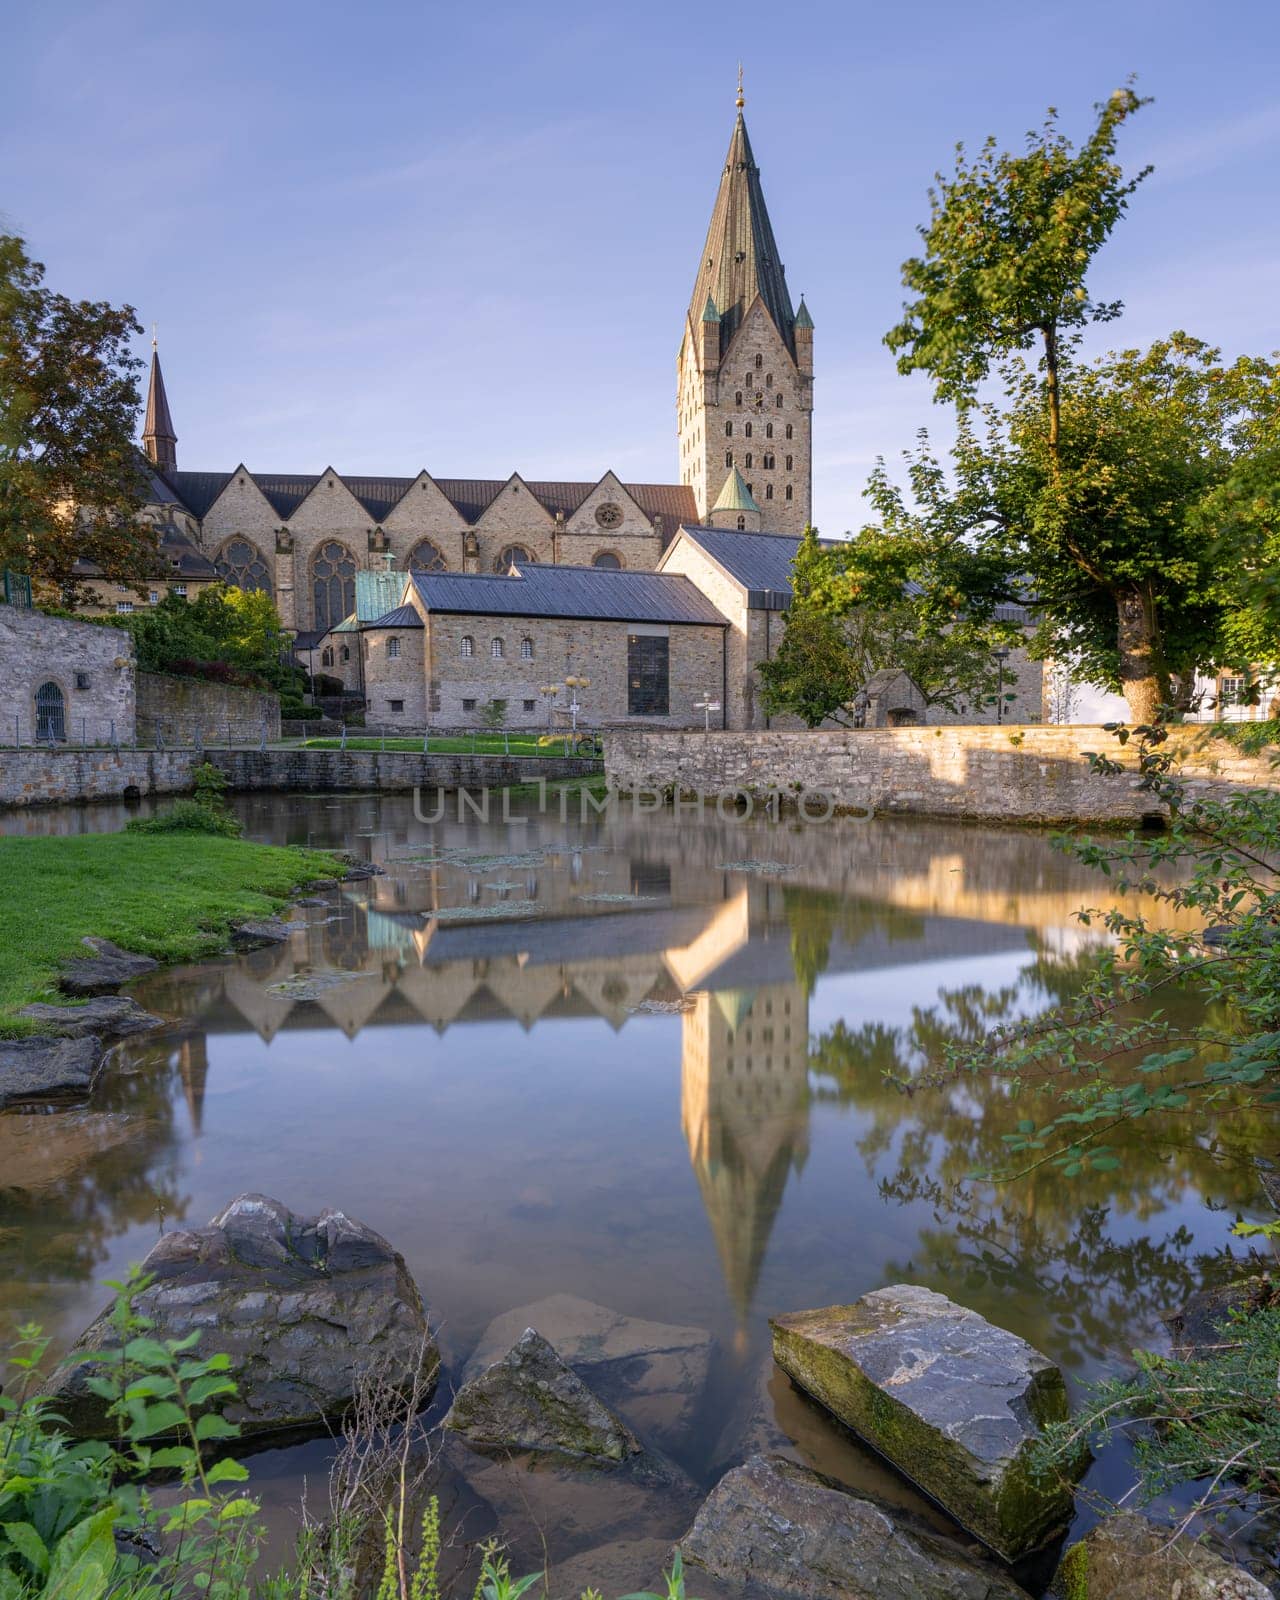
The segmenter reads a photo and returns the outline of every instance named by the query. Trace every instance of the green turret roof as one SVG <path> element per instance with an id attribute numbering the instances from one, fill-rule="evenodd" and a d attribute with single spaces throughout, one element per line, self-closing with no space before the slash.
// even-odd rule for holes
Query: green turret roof
<path id="1" fill-rule="evenodd" d="M 814 325 L 812 318 L 802 295 L 795 319 L 795 327 L 813 330 Z"/>
<path id="2" fill-rule="evenodd" d="M 715 511 L 742 511 L 760 513 L 760 508 L 754 499 L 739 469 L 735 466 L 727 477 L 714 507 Z"/>

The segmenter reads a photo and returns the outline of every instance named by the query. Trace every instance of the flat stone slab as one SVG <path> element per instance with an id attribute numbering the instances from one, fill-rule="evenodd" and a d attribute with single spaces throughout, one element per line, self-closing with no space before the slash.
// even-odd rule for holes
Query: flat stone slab
<path id="1" fill-rule="evenodd" d="M 993 1563 L 972 1554 L 910 1515 L 846 1492 L 831 1481 L 783 1457 L 757 1455 L 727 1474 L 710 1494 L 680 1545 L 685 1561 L 740 1586 L 800 1600 L 1027 1600 L 1026 1593 Z M 696 1573 L 687 1579 L 690 1590 L 700 1591 Z"/>
<path id="2" fill-rule="evenodd" d="M 0 1110 L 13 1106 L 80 1100 L 88 1096 L 98 1076 L 103 1056 L 102 1042 L 97 1036 L 87 1035 L 76 1039 L 40 1037 L 0 1042 Z"/>
<path id="3" fill-rule="evenodd" d="M 686 1445 L 707 1381 L 715 1339 L 707 1330 L 634 1318 L 570 1294 L 556 1294 L 496 1317 L 484 1332 L 462 1373 L 467 1382 L 503 1356 L 527 1328 L 535 1328 L 579 1376 L 645 1440 L 657 1440 L 670 1449 Z"/>
<path id="4" fill-rule="evenodd" d="M 117 995 L 102 995 L 75 1006 L 32 1003 L 18 1011 L 17 1016 L 38 1022 L 51 1033 L 67 1038 L 78 1038 L 93 1035 L 104 1037 L 124 1037 L 164 1026 L 163 1019 L 147 1011 L 131 998 Z"/>
<path id="5" fill-rule="evenodd" d="M 94 952 L 92 956 L 75 958 L 64 965 L 59 978 L 59 985 L 66 994 L 76 996 L 92 996 L 112 993 L 124 984 L 156 969 L 159 963 L 153 958 L 123 950 L 109 940 L 88 936 L 81 942 Z"/>
<path id="6" fill-rule="evenodd" d="M 279 918 L 266 918 L 246 921 L 233 929 L 231 935 L 231 943 L 234 948 L 242 950 L 256 949 L 286 943 L 293 932 L 305 931 L 305 922 L 287 922 Z"/>
<path id="7" fill-rule="evenodd" d="M 641 1446 L 626 1424 L 605 1406 L 538 1332 L 530 1327 L 501 1359 L 461 1387 L 443 1425 L 476 1444 L 504 1449 L 549 1452 L 586 1459 L 600 1466 L 611 1466 L 639 1453 Z"/>
<path id="8" fill-rule="evenodd" d="M 1065 1552 L 1050 1592 L 1066 1600 L 1191 1600 L 1273 1600 L 1273 1590 L 1240 1567 L 1229 1564 L 1208 1549 L 1181 1539 L 1170 1545 L 1171 1532 L 1132 1512 L 1122 1512 L 1105 1519 Z"/>
<path id="9" fill-rule="evenodd" d="M 171 1232 L 160 1239 L 141 1265 L 152 1284 L 134 1300 L 136 1310 L 153 1321 L 156 1338 L 180 1338 L 199 1330 L 199 1354 L 228 1353 L 239 1393 L 223 1414 L 247 1435 L 278 1431 L 313 1431 L 345 1412 L 362 1377 L 375 1371 L 391 1386 L 407 1394 L 421 1367 L 429 1392 L 438 1363 L 421 1298 L 401 1256 L 378 1233 L 338 1211 L 326 1209 L 313 1218 L 295 1215 L 274 1198 L 244 1193 L 203 1228 Z M 61 1369 L 52 1392 L 75 1432 L 98 1436 L 109 1430 L 102 1403 L 85 1381 L 100 1365 L 86 1363 Z M 79 1338 L 73 1352 L 111 1352 L 114 1338 L 108 1309 Z"/>
<path id="10" fill-rule="evenodd" d="M 919 1286 L 899 1285 L 872 1291 L 855 1303 L 772 1318 L 774 1357 L 791 1378 L 873 1446 L 962 1525 L 1011 1562 L 1047 1544 L 1068 1525 L 1072 1511 L 1071 1489 L 1056 1478 L 1037 1479 L 1028 1458 L 1045 1424 L 1067 1419 L 1069 1407 L 1060 1369 L 1027 1342 L 941 1295 Z M 1089 1459 L 1086 1453 L 1077 1464 L 1077 1476 Z"/>

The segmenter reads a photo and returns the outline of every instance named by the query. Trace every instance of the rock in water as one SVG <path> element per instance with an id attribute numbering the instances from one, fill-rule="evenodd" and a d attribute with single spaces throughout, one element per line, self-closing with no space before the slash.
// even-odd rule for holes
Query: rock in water
<path id="1" fill-rule="evenodd" d="M 676 1450 L 686 1445 L 706 1386 L 714 1340 L 706 1330 L 634 1318 L 570 1294 L 557 1294 L 499 1316 L 487 1327 L 463 1372 L 466 1382 L 500 1359 L 528 1326 L 536 1328 L 574 1371 L 645 1439 Z"/>
<path id="2" fill-rule="evenodd" d="M 16 1015 L 40 1023 L 52 1033 L 68 1039 L 94 1035 L 105 1037 L 124 1037 L 164 1026 L 163 1019 L 147 1011 L 129 997 L 112 995 L 93 998 L 83 1004 L 71 1006 L 34 1003 L 23 1007 Z"/>
<path id="3" fill-rule="evenodd" d="M 100 1039 L 92 1035 L 76 1038 L 30 1038 L 0 1042 L 0 1110 L 10 1106 L 83 1099 L 88 1096 L 97 1077 L 103 1053 Z"/>
<path id="4" fill-rule="evenodd" d="M 59 985 L 65 993 L 76 996 L 92 996 L 112 993 L 122 985 L 156 969 L 159 963 L 152 958 L 123 950 L 108 940 L 89 936 L 81 942 L 95 952 L 93 956 L 75 958 L 64 965 L 59 978 Z"/>
<path id="5" fill-rule="evenodd" d="M 504 1357 L 461 1387 L 443 1424 L 478 1445 L 518 1450 L 545 1451 L 589 1459 L 602 1464 L 616 1463 L 640 1452 L 640 1445 L 628 1428 L 590 1390 L 540 1334 L 530 1327 Z"/>
<path id="6" fill-rule="evenodd" d="M 339 1211 L 326 1209 L 317 1217 L 300 1217 L 269 1197 L 247 1193 L 238 1197 L 205 1228 L 166 1234 L 141 1265 L 154 1282 L 134 1299 L 137 1310 L 153 1321 L 155 1337 L 169 1340 L 200 1329 L 199 1355 L 227 1352 L 239 1393 L 223 1413 L 249 1436 L 271 1431 L 314 1429 L 346 1410 L 362 1377 L 375 1372 L 400 1393 L 409 1393 L 420 1366 L 429 1392 L 438 1362 L 420 1295 L 400 1255 L 377 1233 Z M 80 1433 L 101 1434 L 108 1428 L 103 1402 L 89 1391 L 85 1378 L 100 1367 L 93 1363 L 63 1369 L 55 1388 L 57 1407 Z M 114 1340 L 108 1312 L 102 1313 L 76 1343 L 75 1351 L 110 1351 Z"/>
<path id="7" fill-rule="evenodd" d="M 1174 1354 L 1184 1359 L 1207 1359 L 1231 1347 L 1237 1341 L 1233 1326 L 1236 1320 L 1280 1302 L 1280 1288 L 1270 1276 L 1255 1275 L 1229 1284 L 1194 1292 L 1179 1312 L 1165 1320 L 1171 1334 Z"/>
<path id="8" fill-rule="evenodd" d="M 898 1285 L 870 1292 L 855 1303 L 772 1318 L 774 1357 L 791 1378 L 879 1451 L 962 1524 L 1005 1559 L 1014 1561 L 1046 1544 L 1066 1527 L 1072 1512 L 1072 1491 L 1056 1477 L 1036 1478 L 1027 1459 L 1043 1427 L 1069 1415 L 1065 1386 L 1060 1370 L 1025 1341 L 937 1293 L 918 1286 Z M 1084 1454 L 1077 1464 L 1077 1476 L 1089 1459 Z"/>
<path id="9" fill-rule="evenodd" d="M 1027 1600 L 1025 1592 L 993 1564 L 970 1554 L 916 1518 L 851 1494 L 806 1468 L 781 1457 L 756 1455 L 726 1475 L 707 1499 L 680 1546 L 685 1559 L 737 1584 L 760 1584 L 771 1594 L 806 1600 Z"/>
<path id="10" fill-rule="evenodd" d="M 1107 1518 L 1066 1551 L 1053 1584 L 1053 1592 L 1068 1600 L 1209 1600 L 1272 1600 L 1272 1589 L 1239 1567 L 1233 1566 L 1201 1546 L 1179 1541 L 1170 1547 L 1170 1529 L 1158 1527 L 1140 1515 L 1125 1512 Z"/>

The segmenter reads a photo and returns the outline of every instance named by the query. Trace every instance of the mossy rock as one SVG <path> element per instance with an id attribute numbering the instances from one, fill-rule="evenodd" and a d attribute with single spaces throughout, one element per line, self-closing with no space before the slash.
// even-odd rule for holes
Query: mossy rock
<path id="1" fill-rule="evenodd" d="M 1184 1539 L 1174 1540 L 1170 1529 L 1158 1527 L 1139 1514 L 1124 1512 L 1105 1519 L 1064 1553 L 1050 1592 L 1060 1600 L 1175 1600 L 1272 1600 L 1272 1590 L 1241 1567 L 1231 1565 L 1208 1549 Z"/>

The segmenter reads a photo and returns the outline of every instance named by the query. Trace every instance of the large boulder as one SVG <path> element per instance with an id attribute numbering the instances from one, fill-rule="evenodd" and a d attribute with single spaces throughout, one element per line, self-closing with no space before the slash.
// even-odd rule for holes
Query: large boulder
<path id="1" fill-rule="evenodd" d="M 1158 1527 L 1136 1513 L 1124 1512 L 1105 1519 L 1065 1552 L 1051 1590 L 1063 1600 L 1273 1600 L 1273 1591 L 1264 1583 L 1201 1546 L 1182 1540 L 1171 1542 L 1171 1529 Z"/>
<path id="2" fill-rule="evenodd" d="M 560 1293 L 501 1315 L 490 1323 L 464 1368 L 463 1380 L 467 1382 L 503 1356 L 527 1328 L 536 1328 L 573 1370 L 641 1436 L 669 1448 L 686 1447 L 707 1382 L 715 1339 L 706 1330 L 630 1317 L 573 1295 Z"/>
<path id="3" fill-rule="evenodd" d="M 88 1035 L 76 1038 L 36 1037 L 0 1042 L 0 1110 L 13 1106 L 82 1100 L 88 1096 L 97 1078 L 103 1056 L 102 1042 L 97 1036 Z"/>
<path id="4" fill-rule="evenodd" d="M 88 936 L 81 942 L 95 953 L 91 956 L 74 958 L 63 966 L 58 982 L 63 991 L 73 996 L 94 996 L 112 993 L 124 984 L 156 969 L 159 963 L 152 958 L 124 950 L 107 939 Z"/>
<path id="5" fill-rule="evenodd" d="M 879 1451 L 963 1525 L 1010 1562 L 1046 1545 L 1068 1525 L 1073 1507 L 1070 1486 L 1056 1477 L 1037 1476 L 1029 1459 L 1043 1427 L 1069 1415 L 1065 1383 L 1057 1367 L 1025 1341 L 937 1293 L 918 1286 L 900 1285 L 873 1291 L 855 1303 L 777 1317 L 772 1320 L 774 1357 L 791 1378 Z M 1075 1464 L 1082 1471 L 1087 1455 Z"/>
<path id="6" fill-rule="evenodd" d="M 103 995 L 73 1006 L 32 1003 L 18 1011 L 17 1016 L 39 1023 L 48 1032 L 66 1038 L 78 1038 L 87 1036 L 124 1037 L 162 1027 L 163 1019 L 147 1011 L 131 998 L 117 995 Z"/>
<path id="7" fill-rule="evenodd" d="M 161 1339 L 180 1338 L 198 1330 L 200 1356 L 226 1352 L 240 1393 L 223 1414 L 246 1434 L 317 1429 L 347 1409 L 362 1378 L 372 1374 L 406 1395 L 421 1373 L 428 1393 L 439 1362 L 420 1296 L 401 1256 L 376 1231 L 329 1208 L 312 1218 L 295 1215 L 275 1199 L 249 1193 L 238 1197 L 205 1228 L 171 1232 L 160 1239 L 141 1267 L 153 1281 L 133 1302 Z M 90 1392 L 85 1379 L 101 1366 L 92 1362 L 64 1368 L 55 1388 L 58 1407 L 79 1433 L 102 1434 L 109 1426 L 101 1400 Z M 111 1351 L 114 1341 L 109 1312 L 103 1312 L 78 1340 L 73 1353 Z"/>
<path id="8" fill-rule="evenodd" d="M 1187 1359 L 1203 1359 L 1218 1353 L 1235 1341 L 1231 1324 L 1260 1310 L 1280 1303 L 1280 1285 L 1268 1275 L 1254 1275 L 1228 1284 L 1198 1291 L 1192 1294 L 1179 1312 L 1165 1320 L 1171 1334 L 1174 1354 Z"/>
<path id="9" fill-rule="evenodd" d="M 684 1558 L 720 1578 L 798 1600 L 1027 1600 L 1026 1593 L 996 1566 L 936 1532 L 919 1519 L 842 1490 L 831 1481 L 783 1457 L 757 1455 L 726 1475 L 708 1497 L 680 1546 Z"/>
<path id="10" fill-rule="evenodd" d="M 504 1449 L 541 1451 L 582 1458 L 600 1465 L 612 1465 L 640 1452 L 641 1447 L 632 1432 L 591 1391 L 538 1332 L 530 1327 L 500 1360 L 463 1385 L 442 1424 L 477 1445 Z"/>

